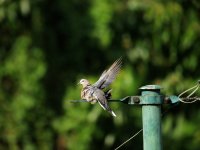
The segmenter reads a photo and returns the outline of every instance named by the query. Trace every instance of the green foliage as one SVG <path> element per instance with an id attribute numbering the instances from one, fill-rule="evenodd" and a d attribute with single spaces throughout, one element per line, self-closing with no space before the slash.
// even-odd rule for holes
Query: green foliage
<path id="1" fill-rule="evenodd" d="M 109 24 L 111 20 L 113 11 L 113 5 L 114 1 L 102 0 L 95 0 L 90 2 L 92 2 L 91 6 L 92 5 L 90 12 L 91 12 L 91 16 L 94 22 L 94 27 L 93 32 L 92 32 L 94 37 L 98 38 L 102 46 L 108 46 L 110 44 L 112 35 L 111 28 L 110 30 Z"/>
<path id="2" fill-rule="evenodd" d="M 91 105 L 83 103 L 79 104 L 70 103 L 69 100 L 80 99 L 80 87 L 75 84 L 82 78 L 88 78 L 93 84 L 106 67 L 119 57 L 123 55 L 123 66 L 121 72 L 111 87 L 113 91 L 113 99 L 118 99 L 130 95 L 138 95 L 139 87 L 146 84 L 159 84 L 164 87 L 163 94 L 177 94 L 193 85 L 199 79 L 200 73 L 198 67 L 200 63 L 200 41 L 200 3 L 196 0 L 187 1 L 135 0 L 118 1 L 114 0 L 82 0 L 37 1 L 23 0 L 18 1 L 10 0 L 0 0 L 0 149 L 18 150 L 23 149 L 29 150 L 70 149 L 84 150 L 89 149 L 113 149 L 123 142 L 141 128 L 141 108 L 118 104 L 109 104 L 119 117 L 113 118 L 97 105 Z M 200 138 L 200 131 L 198 127 L 200 116 L 198 105 L 180 105 L 170 111 L 168 115 L 163 119 L 164 149 L 188 149 L 195 150 L 199 148 Z M 140 135 L 125 145 L 124 149 L 142 149 L 142 137 Z"/>

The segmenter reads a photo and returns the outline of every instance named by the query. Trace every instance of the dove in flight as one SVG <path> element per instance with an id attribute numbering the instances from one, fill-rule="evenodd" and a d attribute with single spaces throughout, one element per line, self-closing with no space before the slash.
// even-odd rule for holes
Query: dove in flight
<path id="1" fill-rule="evenodd" d="M 92 84 L 87 80 L 85 79 L 81 79 L 79 83 L 80 84 L 81 84 L 83 88 L 82 87 L 81 94 L 81 98 L 84 99 L 93 104 L 98 102 L 103 109 L 108 111 L 112 116 L 116 117 L 116 115 L 109 106 L 107 100 L 111 98 L 111 90 L 106 91 L 102 91 L 107 87 L 113 82 L 120 70 L 122 63 L 122 58 L 119 58 L 113 63 L 109 69 L 104 71 L 96 83 Z"/>

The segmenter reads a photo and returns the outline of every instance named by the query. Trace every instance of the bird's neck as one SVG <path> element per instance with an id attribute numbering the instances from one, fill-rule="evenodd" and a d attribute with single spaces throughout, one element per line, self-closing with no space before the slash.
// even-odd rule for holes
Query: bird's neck
<path id="1" fill-rule="evenodd" d="M 85 88 L 91 85 L 90 83 L 83 85 L 83 88 Z"/>

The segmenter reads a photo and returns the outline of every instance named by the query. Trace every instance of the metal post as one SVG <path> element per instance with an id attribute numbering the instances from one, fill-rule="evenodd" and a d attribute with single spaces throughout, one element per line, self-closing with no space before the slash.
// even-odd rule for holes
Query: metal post
<path id="1" fill-rule="evenodd" d="M 148 85 L 140 88 L 142 91 L 141 96 L 127 96 L 119 100 L 110 100 L 107 102 L 120 102 L 131 105 L 142 105 L 142 111 L 143 131 L 143 150 L 162 150 L 162 146 L 161 129 L 161 105 L 165 103 L 166 104 L 172 104 L 179 103 L 180 99 L 179 97 L 174 95 L 170 96 L 161 96 L 160 93 L 160 86 L 156 85 Z M 85 100 L 73 100 L 70 102 L 88 102 Z M 123 143 L 124 144 L 127 142 Z"/>
<path id="2" fill-rule="evenodd" d="M 161 128 L 161 106 L 162 100 L 160 94 L 160 86 L 154 85 L 148 85 L 150 86 L 145 86 L 139 89 L 143 90 L 142 91 L 142 95 L 144 98 L 144 103 L 146 103 L 142 105 L 142 112 L 143 130 L 143 150 L 162 150 Z"/>

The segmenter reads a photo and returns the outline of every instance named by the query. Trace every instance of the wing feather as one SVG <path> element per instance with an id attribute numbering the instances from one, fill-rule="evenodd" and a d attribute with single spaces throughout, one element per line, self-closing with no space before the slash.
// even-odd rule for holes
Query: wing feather
<path id="1" fill-rule="evenodd" d="M 108 70 L 105 70 L 102 74 L 99 79 L 94 85 L 95 86 L 99 88 L 99 89 L 103 89 L 111 84 L 116 77 L 116 76 L 119 72 L 122 64 L 122 59 L 121 57 L 115 61 Z"/>

